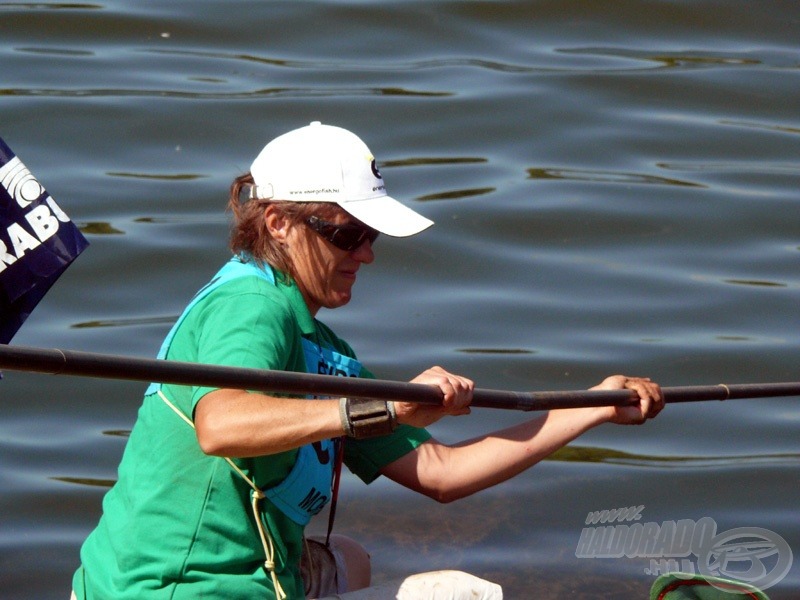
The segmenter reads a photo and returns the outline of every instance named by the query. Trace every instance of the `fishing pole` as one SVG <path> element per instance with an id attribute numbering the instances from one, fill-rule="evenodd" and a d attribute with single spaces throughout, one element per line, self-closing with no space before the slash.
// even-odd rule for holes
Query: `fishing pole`
<path id="1" fill-rule="evenodd" d="M 249 390 L 265 392 L 337 397 L 342 396 L 434 404 L 442 403 L 442 395 L 439 389 L 430 385 L 381 380 L 223 366 L 56 349 L 0 345 L 0 369 L 56 375 L 63 375 Z M 471 406 L 478 407 L 531 411 L 569 408 L 630 405 L 639 401 L 636 392 L 631 390 L 594 390 L 523 392 L 485 389 L 475 389 Z M 800 396 L 800 382 L 724 384 L 698 386 L 662 387 L 665 402 L 673 403 L 717 400 L 750 399 L 770 397 Z"/>

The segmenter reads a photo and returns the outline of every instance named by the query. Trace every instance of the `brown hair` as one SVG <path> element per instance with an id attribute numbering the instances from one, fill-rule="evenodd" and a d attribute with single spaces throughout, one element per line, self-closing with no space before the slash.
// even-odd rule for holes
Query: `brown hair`
<path id="1" fill-rule="evenodd" d="M 339 209 L 336 204 L 328 202 L 306 202 L 272 201 L 249 197 L 254 181 L 252 174 L 248 172 L 236 178 L 231 185 L 228 203 L 228 209 L 234 214 L 229 245 L 234 254 L 245 253 L 250 255 L 260 264 L 267 263 L 286 276 L 294 277 L 293 261 L 283 245 L 277 242 L 269 233 L 264 216 L 266 205 L 272 204 L 293 224 L 300 224 L 313 215 L 331 218 Z"/>

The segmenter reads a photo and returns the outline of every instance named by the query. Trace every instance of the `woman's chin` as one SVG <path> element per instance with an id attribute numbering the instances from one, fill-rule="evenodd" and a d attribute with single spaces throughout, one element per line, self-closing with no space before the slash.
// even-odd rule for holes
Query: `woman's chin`
<path id="1" fill-rule="evenodd" d="M 332 309 L 340 307 L 345 305 L 351 301 L 352 293 L 348 290 L 349 291 L 337 293 L 332 295 L 330 301 L 324 306 L 327 308 Z"/>

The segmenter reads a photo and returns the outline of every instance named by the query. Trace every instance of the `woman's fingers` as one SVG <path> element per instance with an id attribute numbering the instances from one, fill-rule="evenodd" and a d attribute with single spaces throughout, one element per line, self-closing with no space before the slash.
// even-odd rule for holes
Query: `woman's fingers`
<path id="1" fill-rule="evenodd" d="M 649 378 L 635 377 L 630 377 L 622 375 L 615 375 L 607 378 L 600 384 L 593 389 L 611 390 L 618 389 L 629 389 L 635 391 L 639 397 L 639 403 L 631 406 L 616 407 L 614 422 L 625 424 L 640 424 L 651 418 L 655 417 L 664 407 L 664 399 L 660 386 Z"/>
<path id="2" fill-rule="evenodd" d="M 654 417 L 664 408 L 664 399 L 659 385 L 653 382 L 648 378 L 626 378 L 624 388 L 636 391 L 639 396 L 640 400 L 639 406 L 641 411 L 643 420 Z"/>
<path id="3" fill-rule="evenodd" d="M 468 378 L 451 373 L 440 367 L 434 366 L 417 376 L 412 382 L 438 386 L 443 396 L 443 406 L 449 414 L 465 414 L 469 412 L 468 407 L 472 400 L 472 395 L 474 388 L 474 382 Z"/>

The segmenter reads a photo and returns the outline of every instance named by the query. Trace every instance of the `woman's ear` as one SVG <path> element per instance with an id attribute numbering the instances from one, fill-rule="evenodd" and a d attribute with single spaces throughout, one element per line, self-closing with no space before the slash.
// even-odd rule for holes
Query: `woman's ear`
<path id="1" fill-rule="evenodd" d="M 264 218 L 268 231 L 273 239 L 281 243 L 286 243 L 287 238 L 290 226 L 290 221 L 285 215 L 272 204 L 268 204 L 264 211 Z"/>

